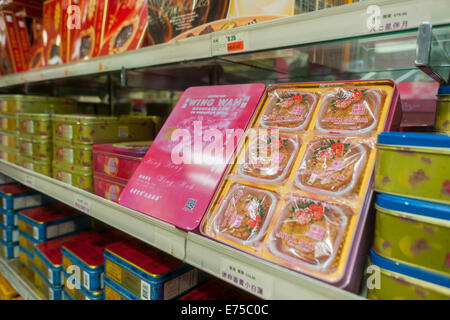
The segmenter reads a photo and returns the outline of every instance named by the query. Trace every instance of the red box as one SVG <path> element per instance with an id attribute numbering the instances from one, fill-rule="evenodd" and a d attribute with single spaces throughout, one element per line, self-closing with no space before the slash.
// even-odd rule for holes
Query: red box
<path id="1" fill-rule="evenodd" d="M 94 194 L 114 202 L 118 203 L 119 197 L 122 191 L 126 185 L 127 181 L 98 174 L 94 174 Z"/>
<path id="2" fill-rule="evenodd" d="M 70 38 L 68 52 L 69 50 L 70 61 L 76 61 L 82 59 L 86 59 L 97 56 L 99 53 L 103 39 L 103 26 L 106 16 L 106 11 L 108 7 L 108 0 L 73 0 L 72 3 L 77 3 L 80 7 L 81 18 L 80 23 L 80 29 L 69 30 Z"/>
<path id="3" fill-rule="evenodd" d="M 36 40 L 30 50 L 30 58 L 27 66 L 28 66 L 27 70 L 31 70 L 38 69 L 45 66 L 45 60 L 44 47 L 42 41 L 42 36 Z"/>
<path id="4" fill-rule="evenodd" d="M 6 11 L 2 11 L 0 14 L 0 31 L 5 37 L 6 41 L 0 44 L 1 48 L 0 53 L 2 61 L 1 66 L 3 73 L 20 72 L 26 70 L 25 58 L 22 51 L 22 47 L 17 24 L 16 18 L 13 12 Z"/>
<path id="5" fill-rule="evenodd" d="M 42 19 L 38 19 L 36 18 L 32 20 L 32 24 L 31 31 L 33 39 L 33 44 L 40 38 L 42 37 L 43 26 L 43 22 Z"/>
<path id="6" fill-rule="evenodd" d="M 144 45 L 145 33 L 147 26 L 147 19 L 148 15 L 147 10 L 147 0 L 138 0 L 134 1 L 126 0 L 115 6 L 113 1 L 113 5 L 108 8 L 108 18 L 113 10 L 116 12 L 113 19 L 113 23 L 111 24 L 106 23 L 104 38 L 104 41 L 99 55 L 103 55 L 114 54 L 137 49 Z"/>
<path id="7" fill-rule="evenodd" d="M 18 33 L 19 41 L 21 45 L 22 51 L 24 58 L 25 66 L 27 65 L 29 60 L 30 56 L 31 45 L 29 36 L 26 22 L 25 18 L 16 16 L 16 18 Z"/>
<path id="8" fill-rule="evenodd" d="M 44 4 L 43 31 L 43 40 L 45 65 L 50 65 L 63 64 L 66 60 L 66 42 L 67 40 L 65 19 L 66 14 L 63 8 L 63 2 L 67 3 L 67 0 L 46 0 Z"/>
<path id="9" fill-rule="evenodd" d="M 141 142 L 112 143 L 106 144 L 96 144 L 93 148 L 93 168 L 95 173 L 104 175 L 116 178 L 123 179 L 122 183 L 126 183 L 127 180 L 130 179 L 134 172 L 137 168 L 151 145 L 151 141 L 145 141 Z"/>

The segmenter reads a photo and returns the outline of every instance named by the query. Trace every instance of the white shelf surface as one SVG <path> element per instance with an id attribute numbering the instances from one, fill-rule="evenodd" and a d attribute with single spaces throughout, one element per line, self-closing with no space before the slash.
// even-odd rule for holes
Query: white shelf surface
<path id="1" fill-rule="evenodd" d="M 163 222 L 117 204 L 80 189 L 10 163 L 0 160 L 0 172 L 24 184 L 71 206 L 79 209 L 78 204 L 84 202 L 87 208 L 83 212 L 131 235 L 200 269 L 222 279 L 222 270 L 227 264 L 240 265 L 242 269 L 255 275 L 259 278 L 265 291 L 258 296 L 268 299 L 362 299 L 362 297 L 281 267 L 194 233 L 187 233 Z M 241 288 L 253 293 L 251 288 Z"/>
<path id="2" fill-rule="evenodd" d="M 97 74 L 125 69 L 137 69 L 211 58 L 218 56 L 217 51 L 212 48 L 212 38 L 238 33 L 245 33 L 247 38 L 244 50 L 239 53 L 268 50 L 306 44 L 380 34 L 385 33 L 386 30 L 371 31 L 366 24 L 372 13 L 368 12 L 368 7 L 373 4 L 379 7 L 381 16 L 388 14 L 408 14 L 403 19 L 407 19 L 407 26 L 398 31 L 404 31 L 417 28 L 422 21 L 429 21 L 435 26 L 450 23 L 449 6 L 449 0 L 370 0 L 363 2 L 307 13 L 234 29 L 221 31 L 205 35 L 143 48 L 138 50 L 55 66 L 0 77 L 0 88 L 14 85 Z"/>
<path id="3" fill-rule="evenodd" d="M 128 233 L 141 240 L 179 259 L 184 260 L 185 256 L 185 251 L 186 233 L 178 229 L 171 225 L 143 214 L 119 205 L 113 202 L 100 197 L 52 178 L 37 173 L 7 162 L 0 159 L 0 172 L 9 176 L 19 182 L 43 193 L 53 198 L 77 209 L 124 232 Z M 80 208 L 79 204 L 84 204 L 84 209 Z"/>
<path id="4" fill-rule="evenodd" d="M 29 285 L 28 281 L 23 278 L 12 265 L 13 262 L 17 262 L 16 258 L 12 260 L 6 260 L 0 257 L 0 271 L 8 281 L 17 291 L 25 300 L 42 300 L 41 296 L 37 293 L 33 287 Z"/>

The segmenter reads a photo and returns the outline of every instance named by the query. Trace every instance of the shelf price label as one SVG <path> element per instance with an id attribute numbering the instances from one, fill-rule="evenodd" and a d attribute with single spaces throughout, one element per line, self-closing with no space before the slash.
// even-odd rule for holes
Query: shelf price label
<path id="1" fill-rule="evenodd" d="M 30 186 L 30 187 L 34 187 L 35 183 L 35 181 L 34 177 L 29 175 L 25 175 L 24 180 L 24 184 Z"/>
<path id="2" fill-rule="evenodd" d="M 211 45 L 212 55 L 223 55 L 236 52 L 244 51 L 245 50 L 249 50 L 248 30 L 243 32 L 235 32 L 223 35 L 213 36 L 211 40 Z"/>
<path id="3" fill-rule="evenodd" d="M 74 207 L 84 213 L 89 214 L 91 213 L 91 201 L 82 196 L 78 195 L 74 195 Z"/>
<path id="4" fill-rule="evenodd" d="M 274 280 L 272 276 L 247 265 L 242 264 L 227 258 L 221 258 L 220 278 L 237 286 L 257 296 L 267 299 L 271 299 L 273 295 L 273 286 Z"/>

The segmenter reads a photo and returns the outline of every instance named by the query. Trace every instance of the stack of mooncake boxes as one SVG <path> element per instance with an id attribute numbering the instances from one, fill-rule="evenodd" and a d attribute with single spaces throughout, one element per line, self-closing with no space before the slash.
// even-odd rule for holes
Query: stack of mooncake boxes
<path id="1" fill-rule="evenodd" d="M 375 189 L 379 192 L 376 204 L 376 217 L 374 245 L 370 254 L 370 262 L 380 269 L 380 286 L 369 288 L 368 297 L 372 299 L 425 299 L 434 300 L 439 299 L 448 300 L 450 295 L 450 136 L 446 133 L 415 133 L 394 132 L 380 134 L 378 138 L 378 155 L 375 173 Z"/>
<path id="2" fill-rule="evenodd" d="M 60 300 L 62 292 L 61 283 L 59 279 L 54 278 L 50 268 L 43 273 L 37 267 L 36 246 L 50 240 L 62 238 L 91 228 L 91 218 L 88 216 L 62 203 L 53 203 L 51 204 L 22 210 L 18 212 L 19 254 L 20 260 L 24 266 L 34 273 L 34 280 L 39 290 L 45 298 L 52 300 Z"/>
<path id="3" fill-rule="evenodd" d="M 0 185 L 0 198 L 1 202 L 0 209 L 0 256 L 6 259 L 10 259 L 19 257 L 19 248 L 18 213 L 19 211 L 27 208 L 39 206 L 50 202 L 50 198 L 36 191 L 17 183 L 6 184 Z M 3 181 L 10 181 L 3 179 Z"/>
<path id="4" fill-rule="evenodd" d="M 53 177 L 59 180 L 90 192 L 94 192 L 93 149 L 94 144 L 118 142 L 151 140 L 154 133 L 154 126 L 153 117 L 147 116 L 120 116 L 122 117 L 108 116 L 78 115 L 59 115 L 55 114 L 52 118 L 54 148 L 53 149 Z"/>

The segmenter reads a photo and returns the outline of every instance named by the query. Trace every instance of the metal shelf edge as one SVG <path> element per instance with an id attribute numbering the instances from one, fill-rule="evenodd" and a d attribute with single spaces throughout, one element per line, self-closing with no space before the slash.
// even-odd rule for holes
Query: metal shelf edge
<path id="1" fill-rule="evenodd" d="M 0 257 L 0 271 L 4 276 L 25 300 L 42 300 L 42 298 L 31 288 L 28 285 L 16 271 L 11 267 L 7 261 Z"/>
<path id="2" fill-rule="evenodd" d="M 186 256 L 187 258 L 186 262 L 207 272 L 212 274 L 221 279 L 235 285 L 232 281 L 222 277 L 223 265 L 234 264 L 255 272 L 261 278 L 265 278 L 266 285 L 269 287 L 268 294 L 259 295 L 241 286 L 241 288 L 262 298 L 272 300 L 289 300 L 293 299 L 310 300 L 324 300 L 328 299 L 349 300 L 364 300 L 365 298 L 301 274 L 271 263 L 197 234 L 189 233 L 187 240 Z"/>
<path id="3" fill-rule="evenodd" d="M 0 159 L 0 171 L 23 184 L 43 193 L 85 213 L 141 240 L 179 259 L 184 260 L 185 256 L 186 239 L 187 233 L 178 229 L 172 225 L 163 222 L 138 212 L 119 205 L 111 201 L 104 199 L 93 194 L 51 178 L 37 173 L 7 162 Z M 79 203 L 85 203 L 85 210 L 79 208 Z"/>

